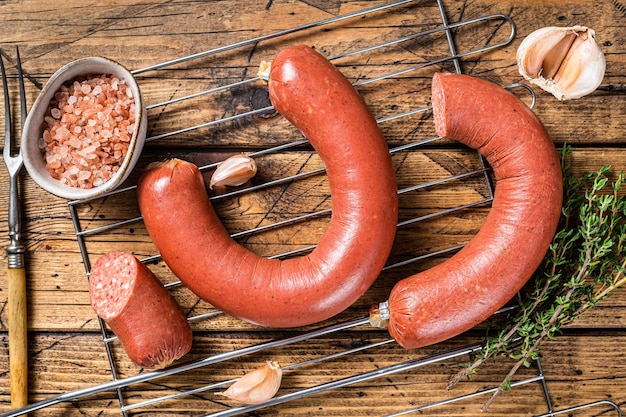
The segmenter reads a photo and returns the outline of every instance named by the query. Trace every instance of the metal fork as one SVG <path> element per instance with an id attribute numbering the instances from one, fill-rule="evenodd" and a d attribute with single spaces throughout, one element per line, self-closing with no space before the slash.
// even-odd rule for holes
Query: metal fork
<path id="1" fill-rule="evenodd" d="M 8 170 L 10 178 L 9 208 L 8 219 L 10 244 L 6 249 L 8 261 L 8 327 L 11 397 L 11 407 L 18 408 L 28 404 L 28 356 L 27 333 L 26 284 L 25 262 L 24 261 L 25 247 L 20 241 L 21 227 L 18 180 L 23 161 L 20 150 L 14 150 L 14 132 L 12 132 L 12 122 L 6 72 L 3 59 L 0 53 L 0 65 L 4 94 L 5 116 L 5 139 L 3 153 L 3 158 Z M 21 127 L 24 126 L 27 111 L 26 106 L 25 91 L 19 50 L 16 46 L 17 65 L 20 95 Z"/>

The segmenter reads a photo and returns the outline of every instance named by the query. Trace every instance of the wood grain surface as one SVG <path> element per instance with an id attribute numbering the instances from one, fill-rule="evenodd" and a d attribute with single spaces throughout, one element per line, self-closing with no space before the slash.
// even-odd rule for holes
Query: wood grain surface
<path id="1" fill-rule="evenodd" d="M 147 163 L 178 156 L 205 167 L 238 152 L 253 152 L 303 139 L 295 129 L 270 109 L 266 88 L 257 77 L 258 66 L 289 45 L 308 43 L 330 58 L 358 88 L 379 121 L 392 153 L 400 194 L 401 223 L 389 265 L 424 256 L 421 260 L 385 270 L 371 289 L 348 310 L 320 325 L 287 331 L 258 328 L 223 315 L 193 321 L 194 346 L 185 363 L 364 317 L 370 305 L 385 300 L 395 281 L 442 261 L 448 254 L 426 256 L 467 242 L 479 229 L 489 209 L 489 190 L 480 160 L 473 151 L 446 140 L 429 140 L 435 135 L 429 110 L 395 119 L 395 115 L 428 107 L 430 100 L 430 78 L 435 71 L 455 71 L 450 52 L 437 1 L 415 1 L 391 9 L 263 40 L 270 34 L 379 5 L 383 1 L 287 0 L 143 0 L 46 2 L 33 0 L 0 1 L 0 51 L 8 68 L 12 107 L 18 109 L 14 45 L 19 46 L 27 84 L 27 100 L 30 107 L 50 76 L 64 64 L 84 56 L 103 55 L 133 69 L 149 108 L 148 142 L 124 192 L 99 199 L 72 203 L 42 191 L 24 171 L 20 181 L 27 271 L 30 403 L 112 381 L 112 371 L 97 317 L 89 304 L 87 277 L 88 264 L 110 250 L 126 250 L 142 258 L 157 254 L 140 218 L 132 186 Z M 279 348 L 272 348 L 124 388 L 121 393 L 126 406 L 236 378 L 271 358 L 286 366 L 378 342 L 381 346 L 287 370 L 279 396 L 318 386 L 322 392 L 245 414 L 250 415 L 382 416 L 417 408 L 410 415 L 478 416 L 487 415 L 534 416 L 604 400 L 626 404 L 626 293 L 622 289 L 567 328 L 557 339 L 543 344 L 541 364 L 521 371 L 515 379 L 537 378 L 506 393 L 485 413 L 479 411 L 487 395 L 473 395 L 497 386 L 511 366 L 505 357 L 483 368 L 474 379 L 447 391 L 446 383 L 468 358 L 467 354 L 325 391 L 331 381 L 387 369 L 401 362 L 416 361 L 481 342 L 483 326 L 438 345 L 408 352 L 389 342 L 387 332 L 362 325 Z M 535 110 L 557 145 L 572 144 L 576 149 L 570 160 L 575 174 L 610 164 L 617 170 L 626 170 L 626 43 L 626 3 L 617 1 L 552 0 L 442 1 L 462 71 L 504 85 L 522 82 L 514 60 L 517 47 L 525 35 L 542 26 L 586 25 L 595 29 L 608 66 L 601 88 L 586 98 L 563 103 L 537 89 Z M 215 206 L 224 223 L 243 245 L 267 257 L 314 245 L 326 228 L 327 214 L 273 228 L 270 224 L 332 208 L 324 171 L 297 180 L 231 196 L 213 193 Z M 258 156 L 259 173 L 247 187 L 324 168 L 313 149 L 304 145 Z M 127 410 L 128 415 L 201 416 L 237 405 L 218 395 L 224 386 Z M 33 411 L 32 416 L 123 416 L 116 390 L 109 391 Z M 10 409 L 7 320 L 7 276 L 0 274 L 0 413 Z M 214 313 L 214 309 L 185 288 L 174 285 L 172 291 L 189 317 Z M 117 341 L 110 342 L 111 360 L 120 379 L 143 374 L 129 361 Z M 0 246 L 7 247 L 8 173 L 0 168 Z M 241 46 L 154 70 L 149 66 L 241 42 Z M 618 415 L 608 404 L 598 404 L 566 415 Z M 406 42 L 352 56 L 345 53 L 405 37 Z M 164 264 L 157 261 L 148 264 L 166 284 L 176 280 Z M 374 82 L 378 76 L 415 67 L 412 71 Z M 524 87 L 512 90 L 529 104 L 532 97 Z M 213 89 L 219 90 L 175 103 L 169 101 Z M 435 214 L 464 205 L 476 205 L 443 216 Z M 455 26 L 459 22 L 488 16 L 479 22 Z M 239 86 L 222 90 L 220 86 L 247 81 Z M 254 110 L 264 110 L 252 116 L 238 116 Z M 246 234 L 252 228 L 263 228 L 258 233 Z M 510 16 L 514 26 L 499 15 Z M 427 35 L 409 38 L 427 30 Z"/>

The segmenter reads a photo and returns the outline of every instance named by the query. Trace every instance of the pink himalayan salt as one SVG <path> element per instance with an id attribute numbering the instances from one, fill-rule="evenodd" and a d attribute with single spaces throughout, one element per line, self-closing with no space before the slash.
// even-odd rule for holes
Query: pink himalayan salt
<path id="1" fill-rule="evenodd" d="M 39 146 L 43 153 L 47 169 L 52 177 L 72 187 L 91 188 L 105 184 L 119 168 L 127 153 L 135 123 L 135 104 L 132 91 L 123 81 L 114 76 L 102 75 L 89 75 L 83 80 L 76 80 L 68 86 L 62 85 L 51 101 L 44 119 L 45 129 L 39 141 Z"/>

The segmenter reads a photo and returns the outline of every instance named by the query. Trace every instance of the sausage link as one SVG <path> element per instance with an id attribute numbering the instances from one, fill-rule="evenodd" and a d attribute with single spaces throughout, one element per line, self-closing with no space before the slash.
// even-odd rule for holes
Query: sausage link
<path id="1" fill-rule="evenodd" d="M 91 270 L 89 281 L 90 303 L 96 312 L 109 326 L 121 342 L 129 358 L 137 365 L 144 368 L 164 368 L 187 353 L 192 347 L 192 330 L 188 321 L 174 298 L 153 273 L 133 255 L 125 252 L 112 252 L 99 258 Z"/>
<path id="2" fill-rule="evenodd" d="M 270 99 L 277 110 L 303 133 L 325 163 L 332 201 L 332 216 L 327 229 L 313 251 L 305 256 L 283 260 L 262 258 L 241 246 L 231 238 L 211 206 L 202 177 L 195 165 L 178 160 L 170 160 L 148 169 L 141 177 L 138 186 L 139 205 L 148 231 L 165 262 L 187 287 L 203 299 L 230 315 L 258 325 L 282 328 L 308 325 L 334 316 L 354 303 L 373 283 L 381 271 L 393 245 L 397 221 L 397 187 L 391 159 L 385 140 L 373 116 L 359 94 L 344 76 L 324 57 L 307 46 L 298 46 L 282 51 L 271 64 L 269 85 Z"/>
<path id="3" fill-rule="evenodd" d="M 398 282 L 393 288 L 388 301 L 389 333 L 404 348 L 415 348 L 436 343 L 457 335 L 481 323 L 509 301 L 528 281 L 545 256 L 558 224 L 562 202 L 562 174 L 559 158 L 551 138 L 538 118 L 523 102 L 509 92 L 493 83 L 472 76 L 441 73 L 434 76 L 432 90 L 432 100 L 435 124 L 438 135 L 458 141 L 479 151 L 491 165 L 496 179 L 496 186 L 492 207 L 480 230 L 463 249 L 449 259 L 434 267 Z"/>

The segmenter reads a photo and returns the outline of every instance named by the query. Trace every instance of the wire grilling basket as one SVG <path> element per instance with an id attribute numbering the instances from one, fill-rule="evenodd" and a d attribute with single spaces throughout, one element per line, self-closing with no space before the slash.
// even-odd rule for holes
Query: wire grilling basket
<path id="1" fill-rule="evenodd" d="M 201 137 L 225 135 L 226 139 L 215 146 L 218 151 L 191 154 L 204 173 L 210 173 L 240 139 L 232 132 L 259 136 L 258 146 L 245 152 L 256 159 L 261 174 L 252 185 L 210 197 L 239 242 L 268 257 L 283 258 L 306 253 L 315 246 L 316 235 L 279 247 L 264 244 L 264 234 L 296 235 L 301 222 L 318 222 L 322 231 L 330 212 L 323 167 L 304 139 L 286 125 L 276 128 L 273 110 L 256 75 L 256 61 L 244 77 L 228 74 L 229 60 L 252 53 L 271 59 L 280 48 L 297 42 L 300 33 L 314 34 L 322 46 L 342 30 L 363 30 L 363 38 L 348 44 L 318 48 L 343 71 L 369 102 L 378 103 L 372 108 L 388 140 L 392 158 L 414 164 L 426 162 L 423 156 L 433 144 L 448 146 L 427 124 L 431 116 L 428 102 L 430 77 L 435 70 L 461 71 L 462 58 L 480 58 L 486 53 L 508 45 L 516 35 L 512 18 L 498 14 L 449 23 L 442 2 L 403 1 L 387 3 L 261 36 L 132 71 L 140 83 L 159 83 L 164 74 L 174 77 L 178 71 L 197 71 L 208 63 L 217 79 L 228 81 L 198 92 L 161 100 L 147 107 L 153 123 L 148 143 L 172 141 L 172 149 L 190 147 L 202 150 L 214 147 Z M 110 382 L 53 397 L 3 415 L 19 415 L 68 401 L 87 400 L 102 393 L 116 393 L 122 415 L 163 412 L 182 398 L 198 397 L 206 403 L 205 411 L 196 415 L 231 416 L 264 410 L 271 414 L 274 407 L 312 396 L 320 396 L 354 386 L 380 397 L 380 401 L 401 402 L 394 393 L 379 387 L 394 384 L 402 376 L 405 386 L 428 382 L 428 368 L 450 362 L 458 363 L 480 348 L 479 344 L 452 345 L 416 352 L 414 359 L 395 361 L 401 349 L 385 332 L 369 330 L 366 313 L 371 300 L 366 299 L 321 326 L 276 334 L 259 330 L 258 337 L 243 347 L 225 342 L 163 370 L 144 372 L 120 368 L 121 345 L 103 322 L 99 322 L 113 377 Z M 487 165 L 477 153 L 463 149 L 455 151 L 459 161 L 439 161 L 424 178 L 404 178 L 399 171 L 398 190 L 401 204 L 416 205 L 415 193 L 428 192 L 442 197 L 439 207 L 417 207 L 418 216 L 401 218 L 397 228 L 400 237 L 432 221 L 442 221 L 475 208 L 477 215 L 488 208 L 494 194 Z M 125 250 L 143 255 L 141 260 L 164 275 L 166 270 L 145 232 L 136 203 L 135 189 L 132 185 L 95 200 L 69 202 L 69 208 L 88 277 L 92 261 L 102 254 L 92 252 L 90 242 L 110 243 L 111 250 Z M 214 396 L 241 376 L 232 369 L 232 363 L 262 363 L 273 355 L 292 357 L 292 363 L 282 363 L 286 378 L 294 378 L 299 389 L 280 391 L 276 397 L 260 405 L 234 406 Z M 163 280 L 180 302 L 197 331 L 213 332 L 215 340 L 239 337 L 228 328 L 231 318 L 196 299 L 172 276 Z M 429 247 L 412 254 L 399 244 L 383 272 L 380 293 L 388 293 L 392 280 L 460 249 L 464 242 L 449 240 L 443 247 Z M 512 383 L 513 387 L 537 385 L 536 402 L 545 403 L 546 415 L 572 414 L 585 408 L 612 409 L 621 417 L 620 407 L 607 400 L 554 410 L 540 362 L 530 372 Z M 472 400 L 495 391 L 498 385 L 476 390 L 476 386 L 423 401 L 404 401 L 404 408 L 390 407 L 387 416 L 414 414 Z M 399 25 L 378 39 L 368 35 L 367 25 L 375 25 L 377 17 L 393 15 L 400 23 L 408 12 L 425 17 L 424 25 Z M 233 103 L 231 114 L 217 114 L 209 120 L 195 120 L 193 109 L 226 98 Z M 346 373 L 350 361 L 368 361 L 371 357 L 388 359 L 372 365 L 370 372 Z M 318 193 L 319 205 L 314 209 L 296 207 L 298 194 Z M 528 99 L 530 107 L 534 106 L 534 93 L 524 85 L 507 86 Z M 407 59 L 399 63 L 384 60 L 389 50 Z M 112 218 L 105 213 L 112 207 L 127 214 L 126 218 Z M 147 147 L 145 164 L 171 155 L 151 154 Z M 254 210 L 260 201 L 273 202 L 269 210 Z M 293 411 L 297 415 L 324 414 L 317 410 Z M 173 118 L 187 124 L 171 130 Z M 411 107 L 406 106 L 405 94 L 412 94 Z M 317 355 L 321 345 L 328 354 Z M 169 129 L 159 129 L 161 120 Z M 131 233 L 134 242 L 124 240 Z"/>

